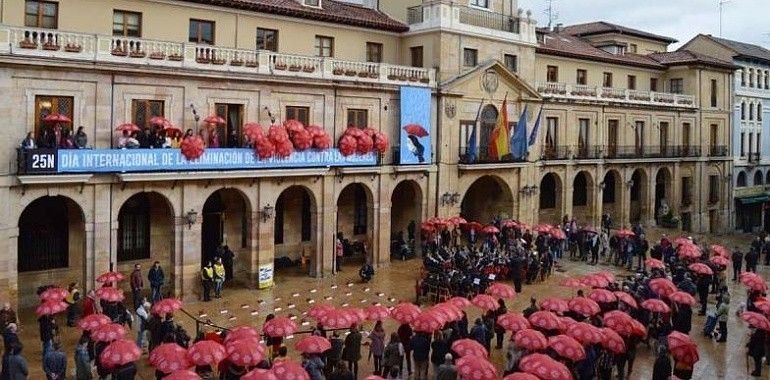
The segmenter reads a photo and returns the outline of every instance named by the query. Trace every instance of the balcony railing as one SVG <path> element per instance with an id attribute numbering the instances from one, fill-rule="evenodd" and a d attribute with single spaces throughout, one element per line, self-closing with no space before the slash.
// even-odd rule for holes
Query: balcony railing
<path id="1" fill-rule="evenodd" d="M 435 82 L 435 70 L 394 65 L 384 63 L 356 62 L 337 59 L 285 54 L 268 51 L 260 51 L 135 38 L 68 32 L 55 30 L 15 27 L 0 24 L 0 54 L 86 61 L 94 63 L 127 64 L 145 66 L 265 75 L 400 85 L 404 84 L 426 86 Z"/>
<path id="2" fill-rule="evenodd" d="M 712 145 L 710 146 L 709 147 L 709 156 L 712 157 L 727 157 L 728 155 L 728 151 L 727 146 L 721 145 Z"/>
<path id="3" fill-rule="evenodd" d="M 759 163 L 761 159 L 760 157 L 760 153 L 749 152 L 747 156 L 747 161 L 750 163 Z"/>
<path id="4" fill-rule="evenodd" d="M 607 145 L 604 150 L 604 157 L 611 159 L 653 158 L 673 158 L 700 157 L 700 146 L 617 146 Z"/>
<path id="5" fill-rule="evenodd" d="M 602 150 L 600 147 L 594 146 L 579 146 L 574 149 L 574 158 L 579 159 L 596 159 L 601 158 Z"/>
<path id="6" fill-rule="evenodd" d="M 571 151 L 569 146 L 546 146 L 543 150 L 541 158 L 544 160 L 565 160 L 571 158 Z"/>
<path id="7" fill-rule="evenodd" d="M 489 29 L 493 29 L 518 34 L 520 29 L 520 20 L 518 17 L 514 17 L 481 9 L 473 8 L 465 6 L 460 6 L 460 22 L 466 24 Z"/>
<path id="8" fill-rule="evenodd" d="M 632 104 L 694 108 L 696 107 L 694 96 L 688 95 L 612 88 L 554 82 L 538 82 L 537 89 L 540 94 L 547 98 L 554 98 L 600 102 L 619 102 Z"/>
<path id="9" fill-rule="evenodd" d="M 407 8 L 407 21 L 409 25 L 421 23 L 424 21 L 423 12 L 423 5 L 419 5 Z"/>
<path id="10" fill-rule="evenodd" d="M 475 153 L 469 151 L 468 147 L 460 147 L 459 152 L 459 164 L 479 164 L 500 163 L 523 162 L 526 160 L 522 159 L 513 159 L 510 155 L 500 158 L 491 156 L 489 146 L 480 146 Z"/>

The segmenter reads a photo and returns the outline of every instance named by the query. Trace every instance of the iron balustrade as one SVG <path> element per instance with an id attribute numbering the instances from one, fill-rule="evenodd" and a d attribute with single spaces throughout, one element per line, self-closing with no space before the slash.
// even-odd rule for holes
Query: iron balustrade
<path id="1" fill-rule="evenodd" d="M 728 151 L 727 146 L 723 145 L 711 145 L 709 149 L 709 156 L 712 157 L 727 157 L 728 155 Z"/>
<path id="2" fill-rule="evenodd" d="M 460 23 L 491 29 L 518 34 L 520 31 L 520 19 L 512 16 L 480 9 L 464 6 L 460 7 Z"/>
<path id="3" fill-rule="evenodd" d="M 415 6 L 407 8 L 407 19 L 409 25 L 415 24 L 422 23 L 424 19 L 423 16 L 423 9 L 422 5 L 417 5 L 419 6 Z"/>
<path id="4" fill-rule="evenodd" d="M 514 159 L 510 154 L 500 158 L 492 156 L 490 153 L 491 148 L 488 146 L 479 146 L 476 153 L 474 154 L 468 151 L 468 147 L 462 146 L 459 150 L 459 164 L 478 164 L 501 163 L 520 162 L 524 162 L 525 158 L 518 159 Z"/>
<path id="5" fill-rule="evenodd" d="M 645 158 L 675 158 L 696 157 L 700 156 L 700 146 L 675 146 L 671 145 L 661 146 L 619 146 L 607 145 L 604 150 L 604 157 L 612 159 Z"/>
<path id="6" fill-rule="evenodd" d="M 569 146 L 546 146 L 543 150 L 541 158 L 544 160 L 565 160 L 570 158 L 571 151 Z"/>

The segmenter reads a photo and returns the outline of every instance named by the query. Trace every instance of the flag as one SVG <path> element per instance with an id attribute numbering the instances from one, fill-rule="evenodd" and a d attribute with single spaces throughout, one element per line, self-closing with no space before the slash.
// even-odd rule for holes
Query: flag
<path id="1" fill-rule="evenodd" d="M 529 146 L 531 146 L 535 144 L 537 139 L 537 135 L 540 127 L 542 112 L 542 105 L 536 119 L 536 121 L 529 138 L 528 145 Z"/>
<path id="2" fill-rule="evenodd" d="M 469 139 L 468 144 L 468 148 L 466 148 L 466 155 L 468 162 L 475 162 L 478 156 L 478 147 L 476 135 L 477 127 L 474 123 Z"/>
<path id="3" fill-rule="evenodd" d="M 498 115 L 495 128 L 490 137 L 490 158 L 498 160 L 511 153 L 508 139 L 509 135 L 507 108 L 507 93 L 502 104 L 500 113 Z"/>
<path id="4" fill-rule="evenodd" d="M 514 131 L 510 139 L 511 153 L 514 159 L 521 159 L 525 158 L 527 151 L 526 141 L 527 121 L 527 104 L 522 113 Z"/>

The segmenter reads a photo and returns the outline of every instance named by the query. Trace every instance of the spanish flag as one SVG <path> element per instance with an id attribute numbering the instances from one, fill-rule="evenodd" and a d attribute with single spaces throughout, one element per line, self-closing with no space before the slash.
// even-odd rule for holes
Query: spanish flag
<path id="1" fill-rule="evenodd" d="M 510 131 L 508 127 L 507 102 L 507 93 L 501 107 L 501 111 L 499 112 L 495 128 L 490 136 L 489 149 L 489 158 L 499 160 L 510 153 L 509 139 Z"/>

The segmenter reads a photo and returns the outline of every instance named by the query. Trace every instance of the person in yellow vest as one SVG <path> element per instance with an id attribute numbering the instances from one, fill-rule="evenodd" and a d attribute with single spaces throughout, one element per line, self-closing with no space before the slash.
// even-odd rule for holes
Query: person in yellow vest
<path id="1" fill-rule="evenodd" d="M 203 290 L 203 301 L 207 302 L 210 301 L 210 293 L 214 277 L 214 270 L 210 261 L 201 269 L 201 278 Z"/>
<path id="2" fill-rule="evenodd" d="M 68 288 L 69 294 L 65 299 L 65 301 L 68 305 L 67 312 L 67 326 L 71 327 L 75 326 L 75 324 L 78 314 L 78 303 L 81 298 L 77 282 L 70 283 Z"/>
<path id="3" fill-rule="evenodd" d="M 222 262 L 222 258 L 217 258 L 213 268 L 214 270 L 214 284 L 215 298 L 221 298 L 221 294 L 226 274 L 225 268 Z"/>

